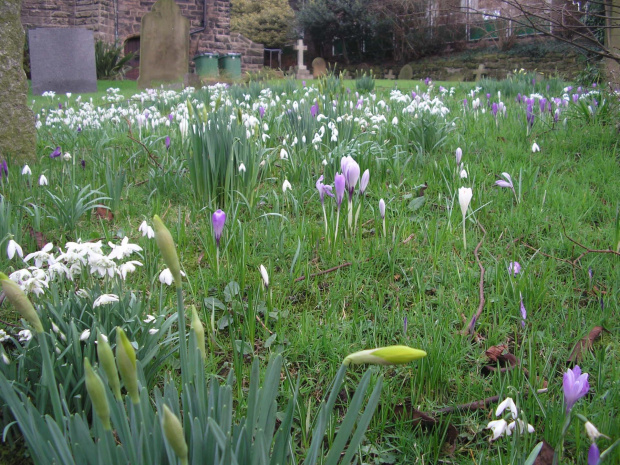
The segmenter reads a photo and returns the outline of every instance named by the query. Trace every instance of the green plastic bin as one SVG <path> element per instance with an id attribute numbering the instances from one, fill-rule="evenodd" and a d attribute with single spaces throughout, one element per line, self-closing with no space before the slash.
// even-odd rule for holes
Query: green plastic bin
<path id="1" fill-rule="evenodd" d="M 218 78 L 219 76 L 218 60 L 219 56 L 217 53 L 204 53 L 197 55 L 193 58 L 195 65 L 197 74 L 202 77 L 211 78 Z"/>
<path id="2" fill-rule="evenodd" d="M 219 56 L 219 66 L 221 74 L 233 79 L 237 79 L 241 77 L 241 53 L 227 53 Z"/>

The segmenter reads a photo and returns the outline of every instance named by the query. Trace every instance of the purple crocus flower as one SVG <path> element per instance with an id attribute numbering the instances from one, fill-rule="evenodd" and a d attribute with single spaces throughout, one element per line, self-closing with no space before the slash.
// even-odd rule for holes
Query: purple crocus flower
<path id="1" fill-rule="evenodd" d="M 173 118 L 173 114 L 171 112 L 168 116 L 169 122 L 172 122 L 174 117 Z"/>
<path id="2" fill-rule="evenodd" d="M 533 110 L 533 108 L 531 104 L 528 104 L 526 110 L 526 114 L 527 122 L 531 128 L 533 125 L 535 120 L 535 116 Z"/>
<path id="3" fill-rule="evenodd" d="M 596 443 L 594 442 L 593 442 L 590 447 L 588 453 L 588 465 L 598 465 L 600 462 L 600 452 L 598 447 Z"/>
<path id="4" fill-rule="evenodd" d="M 545 98 L 541 98 L 539 102 L 540 113 L 543 113 L 545 110 L 546 105 L 547 101 Z"/>
<path id="5" fill-rule="evenodd" d="M 363 98 L 360 98 L 357 103 L 356 105 L 356 109 L 360 109 L 362 106 L 364 101 Z"/>
<path id="6" fill-rule="evenodd" d="M 462 158 L 462 149 L 459 147 L 458 147 L 455 152 L 456 161 L 457 167 L 460 163 Z"/>
<path id="7" fill-rule="evenodd" d="M 360 182 L 360 195 L 364 195 L 365 190 L 369 182 L 369 178 L 370 174 L 368 169 L 366 169 L 362 175 Z"/>
<path id="8" fill-rule="evenodd" d="M 511 177 L 508 173 L 504 172 L 503 171 L 502 175 L 506 180 L 507 181 L 501 180 L 496 180 L 495 185 L 499 187 L 506 188 L 514 189 L 513 183 Z"/>
<path id="9" fill-rule="evenodd" d="M 520 93 L 519 92 L 516 98 L 516 102 L 518 103 L 521 103 L 522 101 L 522 97 Z"/>
<path id="10" fill-rule="evenodd" d="M 341 168 L 345 177 L 346 183 L 346 187 L 349 194 L 349 201 L 352 202 L 352 197 L 360 175 L 360 168 L 357 162 L 352 158 L 352 157 L 348 156 L 341 159 Z"/>
<path id="11" fill-rule="evenodd" d="M 554 113 L 554 121 L 556 124 L 559 120 L 560 114 L 560 109 L 558 108 L 557 107 Z"/>
<path id="12" fill-rule="evenodd" d="M 345 188 L 346 180 L 344 174 L 337 173 L 335 176 L 335 181 L 336 201 L 338 210 L 339 210 L 344 197 Z"/>
<path id="13" fill-rule="evenodd" d="M 593 279 L 594 273 L 592 267 L 589 267 L 588 270 L 588 272 L 590 280 Z"/>
<path id="14" fill-rule="evenodd" d="M 219 209 L 213 213 L 212 218 L 212 225 L 217 247 L 219 248 L 220 243 L 220 239 L 222 234 L 226 219 L 226 213 Z"/>
<path id="15" fill-rule="evenodd" d="M 57 158 L 61 156 L 62 152 L 61 147 L 57 146 L 54 151 L 50 154 L 50 158 Z"/>
<path id="16" fill-rule="evenodd" d="M 510 262 L 508 266 L 508 271 L 511 275 L 515 276 L 521 272 L 521 266 L 518 261 L 517 263 L 516 261 L 514 262 Z"/>
<path id="17" fill-rule="evenodd" d="M 0 181 L 2 181 L 3 177 L 6 177 L 8 179 L 9 172 L 8 170 L 8 166 L 6 160 L 3 159 L 1 163 L 0 161 Z"/>
<path id="18" fill-rule="evenodd" d="M 417 97 L 417 93 L 414 91 L 412 91 L 411 96 L 412 94 L 412 99 L 415 99 Z"/>
<path id="19" fill-rule="evenodd" d="M 83 132 L 82 131 L 82 130 L 81 126 L 78 126 L 77 131 L 79 133 Z"/>
<path id="20" fill-rule="evenodd" d="M 466 109 L 468 105 L 468 101 L 466 97 L 463 101 L 463 105 Z"/>
<path id="21" fill-rule="evenodd" d="M 426 77 L 424 81 L 427 86 L 429 85 L 431 81 L 430 77 Z"/>
<path id="22" fill-rule="evenodd" d="M 495 118 L 497 117 L 498 109 L 498 104 L 494 102 L 492 104 L 492 111 L 491 109 L 492 114 Z"/>
<path id="23" fill-rule="evenodd" d="M 520 310 L 522 318 L 521 324 L 524 329 L 526 325 L 525 319 L 526 321 L 527 316 L 527 312 L 523 302 L 522 294 L 520 292 Z"/>
<path id="24" fill-rule="evenodd" d="M 165 140 L 165 144 L 166 150 L 169 150 L 170 146 L 170 137 L 168 136 L 166 136 Z"/>
<path id="25" fill-rule="evenodd" d="M 318 114 L 319 109 L 318 102 L 316 102 L 311 106 L 310 113 L 311 111 L 311 116 L 316 118 L 316 117 Z"/>
<path id="26" fill-rule="evenodd" d="M 62 103 L 58 103 L 58 108 L 61 109 L 62 109 Z"/>
<path id="27" fill-rule="evenodd" d="M 80 163 L 81 163 L 82 170 L 83 169 L 85 169 L 86 163 L 84 159 L 82 159 Z"/>
<path id="28" fill-rule="evenodd" d="M 563 384 L 564 398 L 566 407 L 566 411 L 568 414 L 574 405 L 579 399 L 587 394 L 589 390 L 588 373 L 581 373 L 581 368 L 577 365 L 572 370 L 569 368 L 563 376 Z"/>
<path id="29" fill-rule="evenodd" d="M 263 106 L 259 106 L 258 110 L 259 112 L 260 117 L 263 118 L 265 114 L 265 108 Z"/>
<path id="30" fill-rule="evenodd" d="M 326 193 L 329 196 L 334 197 L 334 194 L 332 192 L 332 186 L 323 184 L 323 181 L 324 177 L 322 174 L 317 181 L 316 183 L 316 187 L 319 192 L 320 199 L 322 206 L 324 203 L 324 197 Z"/>
<path id="31" fill-rule="evenodd" d="M 577 103 L 579 99 L 579 95 L 577 94 L 572 94 L 572 97 L 573 103 Z"/>

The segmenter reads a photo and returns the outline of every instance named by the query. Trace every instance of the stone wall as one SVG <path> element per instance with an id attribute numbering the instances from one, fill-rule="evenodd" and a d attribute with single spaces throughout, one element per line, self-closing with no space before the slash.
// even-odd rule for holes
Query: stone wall
<path id="1" fill-rule="evenodd" d="M 127 39 L 139 36 L 141 19 L 153 6 L 156 0 L 23 0 L 22 9 L 22 23 L 26 29 L 37 27 L 83 27 L 93 30 L 96 38 L 111 43 L 123 44 Z M 182 14 L 190 20 L 190 58 L 199 53 L 208 52 L 236 52 L 242 54 L 242 70 L 247 71 L 263 69 L 263 47 L 238 34 L 230 34 L 230 0 L 176 0 Z"/>

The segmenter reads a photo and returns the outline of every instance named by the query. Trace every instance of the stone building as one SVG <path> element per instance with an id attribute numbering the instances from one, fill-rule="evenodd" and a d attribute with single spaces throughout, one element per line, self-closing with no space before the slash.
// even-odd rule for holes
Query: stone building
<path id="1" fill-rule="evenodd" d="M 21 13 L 22 23 L 25 29 L 44 27 L 80 27 L 93 30 L 95 38 L 110 43 L 122 44 L 126 52 L 139 51 L 141 17 L 151 10 L 155 0 L 23 0 Z M 252 71 L 263 69 L 263 45 L 252 42 L 240 34 L 230 33 L 230 0 L 175 0 L 183 15 L 190 20 L 190 58 L 199 53 L 208 52 L 222 53 L 235 52 L 242 54 L 242 71 Z M 137 70 L 127 77 L 137 78 Z"/>

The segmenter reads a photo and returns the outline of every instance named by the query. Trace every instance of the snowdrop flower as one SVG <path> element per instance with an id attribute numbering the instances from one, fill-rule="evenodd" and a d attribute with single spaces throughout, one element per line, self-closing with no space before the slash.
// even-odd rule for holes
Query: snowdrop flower
<path id="1" fill-rule="evenodd" d="M 21 174 L 24 175 L 31 175 L 32 173 L 30 168 L 26 163 L 23 168 Z"/>
<path id="2" fill-rule="evenodd" d="M 135 252 L 143 251 L 141 247 L 135 244 L 130 244 L 127 236 L 125 236 L 122 241 L 120 245 L 116 245 L 110 242 L 107 244 L 113 249 L 108 256 L 109 259 L 122 259 L 129 256 Z"/>
<path id="3" fill-rule="evenodd" d="M 119 275 L 124 280 L 126 279 L 126 275 L 135 271 L 136 270 L 136 266 L 143 266 L 141 262 L 137 261 L 133 260 L 135 261 L 129 261 L 118 266 L 117 271 Z"/>
<path id="4" fill-rule="evenodd" d="M 286 149 L 282 148 L 280 152 L 280 159 L 287 159 L 289 158 L 288 151 L 287 153 Z"/>
<path id="5" fill-rule="evenodd" d="M 20 342 L 27 342 L 32 339 L 32 334 L 30 330 L 26 329 L 18 332 L 18 338 Z"/>
<path id="6" fill-rule="evenodd" d="M 8 340 L 9 340 L 9 336 L 7 334 L 4 330 L 0 329 L 0 342 L 4 342 Z"/>
<path id="7" fill-rule="evenodd" d="M 467 171 L 464 169 L 462 169 L 459 174 L 460 178 L 462 179 L 466 179 L 468 176 Z"/>
<path id="8" fill-rule="evenodd" d="M 93 303 L 93 308 L 100 307 L 98 306 L 104 305 L 108 305 L 112 303 L 117 302 L 119 301 L 119 297 L 117 295 L 113 294 L 101 294 Z"/>
<path id="9" fill-rule="evenodd" d="M 28 262 L 34 258 L 34 263 L 37 268 L 41 268 L 46 261 L 48 265 L 54 264 L 57 260 L 49 253 L 53 248 L 53 243 L 47 243 L 42 249 L 41 251 L 34 252 L 29 254 L 25 257 L 24 261 Z"/>
<path id="10" fill-rule="evenodd" d="M 507 408 L 510 410 L 511 415 L 513 419 L 516 419 L 518 415 L 518 411 L 516 406 L 512 398 L 508 397 L 502 402 L 498 406 L 496 410 L 495 415 L 499 417 Z"/>
<path id="11" fill-rule="evenodd" d="M 153 229 L 152 227 L 148 225 L 146 221 L 143 221 L 140 226 L 138 230 L 142 233 L 143 237 L 145 236 L 150 239 L 150 238 L 154 238 L 155 234 Z"/>
<path id="12" fill-rule="evenodd" d="M 244 173 L 246 172 L 246 168 L 244 164 L 242 163 L 241 163 L 238 168 L 238 172 L 240 173 Z"/>
<path id="13" fill-rule="evenodd" d="M 156 334 L 156 333 L 160 330 L 156 328 L 152 328 L 148 330 L 149 334 L 152 335 Z"/>
<path id="14" fill-rule="evenodd" d="M 534 427 L 530 424 L 525 425 L 527 424 L 523 421 L 524 420 L 518 419 L 517 420 L 510 423 L 507 428 L 506 433 L 507 436 L 510 436 L 517 425 L 519 426 L 519 433 L 522 434 L 526 432 L 530 433 L 534 433 L 535 431 Z"/>
<path id="15" fill-rule="evenodd" d="M 79 340 L 83 342 L 87 340 L 90 336 L 91 332 L 90 329 L 85 329 L 81 334 Z"/>
<path id="16" fill-rule="evenodd" d="M 5 365 L 9 365 L 10 364 L 10 360 L 6 354 L 7 353 L 2 352 L 1 357 L 2 361 Z"/>
<path id="17" fill-rule="evenodd" d="M 287 193 L 285 192 L 290 189 L 292 190 L 292 187 L 289 181 L 285 179 L 282 186 L 283 193 Z"/>
<path id="18" fill-rule="evenodd" d="M 173 283 L 174 279 L 172 275 L 172 273 L 168 267 L 161 272 L 159 276 L 159 280 L 162 284 L 166 284 L 170 286 Z M 180 271 L 181 276 L 185 276 L 185 273 L 182 271 Z"/>
<path id="19" fill-rule="evenodd" d="M 265 267 L 261 264 L 259 268 L 259 271 L 261 275 L 265 288 L 268 289 L 269 285 L 269 278 L 268 273 Z"/>
<path id="20" fill-rule="evenodd" d="M 397 124 L 398 126 L 399 121 L 397 116 L 395 116 L 392 120 L 392 125 L 396 126 Z"/>
<path id="21" fill-rule="evenodd" d="M 493 434 L 492 438 L 489 440 L 494 441 L 506 433 L 507 428 L 509 424 L 503 419 L 499 420 L 495 420 L 489 422 L 485 429 L 491 429 Z"/>
<path id="22" fill-rule="evenodd" d="M 149 324 L 154 322 L 156 319 L 154 316 L 149 314 L 150 315 L 147 315 L 146 319 L 142 320 L 145 321 L 143 322 Z"/>
<path id="23" fill-rule="evenodd" d="M 16 254 L 21 258 L 23 258 L 23 251 L 21 246 L 16 242 L 12 239 L 11 239 L 8 244 L 7 249 L 7 255 L 10 261 Z"/>
<path id="24" fill-rule="evenodd" d="M 102 277 L 106 276 L 106 273 L 109 277 L 113 277 L 117 271 L 117 265 L 113 260 L 106 256 L 93 254 L 89 257 L 88 261 L 91 268 L 90 273 L 93 274 L 98 273 Z"/>
<path id="25" fill-rule="evenodd" d="M 538 144 L 535 141 L 532 146 L 532 153 L 540 152 L 540 148 Z"/>
<path id="26" fill-rule="evenodd" d="M 39 185 L 42 186 L 46 186 L 48 185 L 48 181 L 45 175 L 41 175 L 39 179 Z"/>
<path id="27" fill-rule="evenodd" d="M 49 288 L 49 283 L 48 285 L 49 278 L 45 272 L 35 267 L 31 267 L 32 273 L 32 277 L 24 281 L 21 285 L 22 290 L 26 293 L 32 293 L 38 296 L 45 292 L 45 288 Z"/>
<path id="28" fill-rule="evenodd" d="M 70 153 L 66 152 L 63 156 L 63 160 L 66 161 L 70 161 L 72 158 Z"/>

